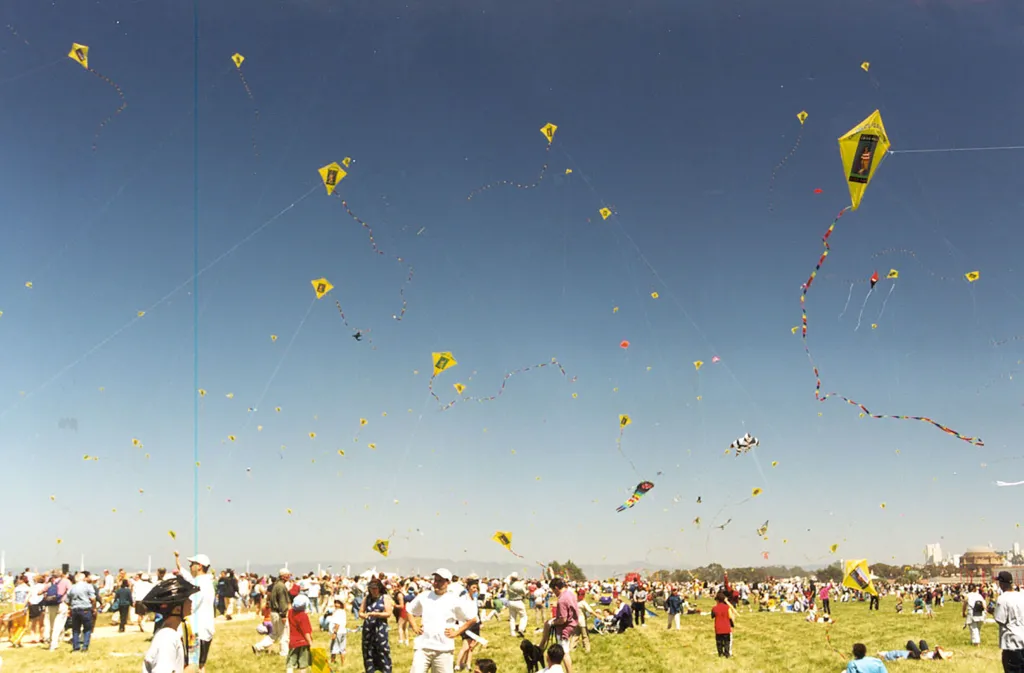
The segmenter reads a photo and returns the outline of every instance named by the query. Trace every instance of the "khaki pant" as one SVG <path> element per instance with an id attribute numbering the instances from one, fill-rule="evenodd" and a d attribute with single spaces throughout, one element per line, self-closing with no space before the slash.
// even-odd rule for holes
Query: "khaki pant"
<path id="1" fill-rule="evenodd" d="M 516 601 L 508 601 L 507 605 L 509 612 L 510 635 L 516 635 L 517 623 L 518 621 L 518 631 L 525 635 L 528 622 L 528 617 L 525 605 L 521 599 Z"/>
<path id="2" fill-rule="evenodd" d="M 50 650 L 56 650 L 60 643 L 69 614 L 68 604 L 62 603 L 57 606 L 47 606 L 47 612 L 49 628 L 49 634 Z"/>
<path id="3" fill-rule="evenodd" d="M 453 673 L 454 660 L 453 651 L 448 651 L 444 652 L 435 650 L 423 649 L 417 649 L 414 652 L 410 673 Z"/>

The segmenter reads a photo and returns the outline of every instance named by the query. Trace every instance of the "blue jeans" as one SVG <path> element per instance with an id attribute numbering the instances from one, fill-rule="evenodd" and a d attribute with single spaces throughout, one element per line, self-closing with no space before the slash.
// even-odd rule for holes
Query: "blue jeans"
<path id="1" fill-rule="evenodd" d="M 89 647 L 94 626 L 94 618 L 92 610 L 88 608 L 79 608 L 71 610 L 72 639 L 73 651 L 79 651 L 80 647 L 80 636 L 85 634 L 81 641 L 81 650 L 86 651 Z"/>

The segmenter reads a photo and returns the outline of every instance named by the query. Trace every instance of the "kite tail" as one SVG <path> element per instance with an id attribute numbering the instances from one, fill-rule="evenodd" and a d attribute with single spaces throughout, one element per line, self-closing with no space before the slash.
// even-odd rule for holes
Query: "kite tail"
<path id="1" fill-rule="evenodd" d="M 899 415 L 888 415 L 874 414 L 862 404 L 833 392 L 822 394 L 820 373 L 815 363 L 807 342 L 808 322 L 806 307 L 806 297 L 813 282 L 824 263 L 830 251 L 829 239 L 834 231 L 838 221 L 847 211 L 851 210 L 851 205 L 842 209 L 831 223 L 822 238 L 824 249 L 814 269 L 803 286 L 800 300 L 802 313 L 801 334 L 804 348 L 816 380 L 814 396 L 817 401 L 823 402 L 830 397 L 836 397 L 843 400 L 852 405 L 858 407 L 865 416 L 876 419 L 914 420 L 930 424 L 948 434 L 976 446 L 984 446 L 984 442 L 979 438 L 966 436 L 927 417 Z"/>
<path id="2" fill-rule="evenodd" d="M 883 301 L 880 312 L 876 320 L 876 323 L 880 323 L 886 307 L 889 298 L 894 291 L 896 286 L 895 281 L 890 288 L 889 292 Z"/>
<path id="3" fill-rule="evenodd" d="M 854 332 L 858 331 L 861 325 L 863 314 L 869 299 L 873 292 L 873 286 L 866 295 L 859 312 L 855 329 Z"/>
<path id="4" fill-rule="evenodd" d="M 841 321 L 847 310 L 851 300 L 854 287 L 854 283 L 851 282 L 847 300 L 841 313 L 837 319 Z"/>

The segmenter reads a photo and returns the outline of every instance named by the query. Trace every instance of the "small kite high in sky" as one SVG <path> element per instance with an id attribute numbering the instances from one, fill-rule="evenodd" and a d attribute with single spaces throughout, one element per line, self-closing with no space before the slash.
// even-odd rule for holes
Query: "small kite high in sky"
<path id="1" fill-rule="evenodd" d="M 616 512 L 621 512 L 633 507 L 640 499 L 654 487 L 654 483 L 649 481 L 642 481 L 637 485 L 633 494 L 630 498 L 616 509 Z"/>
<path id="2" fill-rule="evenodd" d="M 753 448 L 759 446 L 759 439 L 745 432 L 745 435 L 737 439 L 730 444 L 730 449 L 735 450 L 735 454 L 737 457 L 742 453 L 747 453 Z"/>

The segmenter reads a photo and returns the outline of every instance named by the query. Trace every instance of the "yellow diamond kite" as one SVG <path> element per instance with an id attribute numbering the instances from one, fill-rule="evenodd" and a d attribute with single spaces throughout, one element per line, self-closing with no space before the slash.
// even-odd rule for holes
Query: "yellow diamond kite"
<path id="1" fill-rule="evenodd" d="M 972 271 L 965 274 L 965 278 L 967 281 L 972 283 L 976 281 L 980 278 L 980 271 Z"/>
<path id="2" fill-rule="evenodd" d="M 540 132 L 546 137 L 549 143 L 553 142 L 554 137 L 558 127 L 552 123 L 548 123 L 540 128 Z"/>
<path id="3" fill-rule="evenodd" d="M 620 428 L 624 428 L 630 424 L 631 424 L 631 417 L 627 414 L 620 414 L 619 417 Z"/>
<path id="4" fill-rule="evenodd" d="M 455 383 L 453 386 L 458 394 L 461 395 L 465 389 L 464 385 L 460 383 Z"/>
<path id="5" fill-rule="evenodd" d="M 873 584 L 872 578 L 866 558 L 857 560 L 849 560 L 845 562 L 844 574 L 842 582 L 843 585 L 852 589 L 866 592 L 877 597 L 878 593 Z M 833 554 L 837 545 L 833 545 Z"/>
<path id="6" fill-rule="evenodd" d="M 73 44 L 68 54 L 68 57 L 80 64 L 84 68 L 88 70 L 89 69 L 88 58 L 89 47 L 85 45 L 74 43 Z"/>
<path id="7" fill-rule="evenodd" d="M 352 162 L 352 161 L 351 157 L 345 157 L 342 161 L 342 165 L 347 168 L 349 167 Z"/>
<path id="8" fill-rule="evenodd" d="M 318 169 L 320 175 L 328 195 L 332 195 L 337 183 L 341 181 L 347 174 L 345 170 L 335 161 Z"/>
<path id="9" fill-rule="evenodd" d="M 511 551 L 512 537 L 512 532 L 496 531 L 492 537 L 493 540 L 501 545 L 508 550 Z"/>
<path id="10" fill-rule="evenodd" d="M 605 221 L 611 216 L 612 212 L 608 207 L 604 207 L 599 210 L 600 214 Z"/>
<path id="11" fill-rule="evenodd" d="M 796 115 L 801 124 L 802 126 L 808 117 L 808 113 L 805 111 L 801 111 Z"/>
<path id="12" fill-rule="evenodd" d="M 245 57 L 239 53 L 236 53 L 232 55 L 231 59 L 234 64 L 236 68 L 240 68 L 245 59 Z"/>
<path id="13" fill-rule="evenodd" d="M 385 539 L 379 539 L 374 542 L 373 549 L 382 555 L 382 556 L 387 557 L 389 553 L 389 540 Z"/>
<path id="14" fill-rule="evenodd" d="M 443 371 L 458 364 L 457 360 L 453 356 L 451 352 L 432 352 L 433 372 L 432 376 L 436 376 Z"/>
<path id="15" fill-rule="evenodd" d="M 321 278 L 310 281 L 315 291 L 317 299 L 320 299 L 332 290 L 334 286 L 325 278 Z"/>
<path id="16" fill-rule="evenodd" d="M 886 277 L 888 279 L 894 279 L 894 280 L 899 278 L 899 274 L 898 270 L 894 269 L 890 269 Z"/>
<path id="17" fill-rule="evenodd" d="M 863 71 L 868 72 L 870 67 L 870 62 L 866 61 L 864 61 L 860 66 Z"/>
<path id="18" fill-rule="evenodd" d="M 890 144 L 880 113 L 877 109 L 867 118 L 843 136 L 838 139 L 842 160 L 847 176 L 852 208 L 856 210 L 875 172 L 888 152 Z"/>

